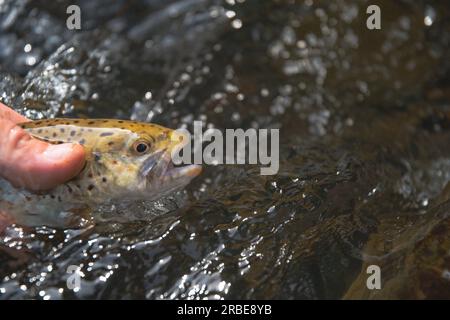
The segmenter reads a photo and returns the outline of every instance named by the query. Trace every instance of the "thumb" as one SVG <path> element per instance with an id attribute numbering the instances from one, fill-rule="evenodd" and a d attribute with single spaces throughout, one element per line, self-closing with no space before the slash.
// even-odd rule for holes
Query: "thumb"
<path id="1" fill-rule="evenodd" d="M 34 191 L 51 189 L 62 183 L 66 182 L 78 174 L 84 166 L 85 158 L 85 152 L 83 146 L 76 144 L 66 144 L 54 145 L 32 138 L 27 132 L 8 120 L 0 120 L 0 175 L 8 180 L 17 187 L 22 187 Z"/>

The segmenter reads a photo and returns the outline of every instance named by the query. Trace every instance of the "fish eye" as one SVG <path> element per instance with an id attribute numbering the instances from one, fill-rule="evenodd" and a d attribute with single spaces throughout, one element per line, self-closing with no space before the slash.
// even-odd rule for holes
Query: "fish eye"
<path id="1" fill-rule="evenodd" d="M 133 147 L 134 151 L 138 153 L 139 154 L 143 154 L 147 152 L 150 148 L 150 144 L 144 141 L 138 141 L 134 143 Z"/>

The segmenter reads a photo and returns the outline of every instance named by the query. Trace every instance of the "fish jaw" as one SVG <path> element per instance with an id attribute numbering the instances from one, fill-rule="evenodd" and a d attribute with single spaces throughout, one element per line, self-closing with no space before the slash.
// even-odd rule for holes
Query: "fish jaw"
<path id="1" fill-rule="evenodd" d="M 167 148 L 151 155 L 144 161 L 140 171 L 140 178 L 143 183 L 145 191 L 144 192 L 148 195 L 154 195 L 154 199 L 159 198 L 168 193 L 172 192 L 185 186 L 193 179 L 201 173 L 202 169 L 200 165 L 187 165 L 179 167 L 175 167 L 171 159 L 171 152 Z"/>
<path id="2" fill-rule="evenodd" d="M 190 138 L 186 133 L 175 130 L 171 132 L 170 138 L 172 145 L 171 149 L 169 153 L 171 158 L 170 161 L 168 159 L 169 164 L 167 170 L 166 169 L 164 180 L 168 181 L 180 179 L 187 179 L 190 181 L 201 173 L 202 169 L 200 165 L 193 164 L 175 167 L 172 160 L 171 160 L 174 155 L 178 154 L 180 150 L 189 143 Z"/>

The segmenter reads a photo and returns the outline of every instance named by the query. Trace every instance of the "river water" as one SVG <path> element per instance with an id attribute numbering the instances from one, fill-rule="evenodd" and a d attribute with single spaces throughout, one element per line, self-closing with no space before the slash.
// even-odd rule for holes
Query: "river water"
<path id="1" fill-rule="evenodd" d="M 0 299 L 21 298 L 56 299 L 113 298 L 182 299 L 261 299 L 450 298 L 450 6 L 447 1 L 380 0 L 382 30 L 368 30 L 366 9 L 374 1 L 268 0 L 146 0 L 105 2 L 98 0 L 80 1 L 82 31 L 67 30 L 66 9 L 73 1 L 0 0 L 0 100 L 30 118 L 68 117 L 117 118 L 155 122 L 172 128 L 191 127 L 195 119 L 215 128 L 280 128 L 280 171 L 274 176 L 260 176 L 258 165 L 205 165 L 203 174 L 184 190 L 156 203 L 145 202 L 107 205 L 95 210 L 96 225 L 63 230 L 43 226 L 34 228 L 13 225 L 0 237 Z M 381 290 L 367 289 L 367 268 L 373 264 L 381 269 Z M 75 292 L 67 287 L 70 266 L 79 267 L 82 273 L 80 289 Z"/>

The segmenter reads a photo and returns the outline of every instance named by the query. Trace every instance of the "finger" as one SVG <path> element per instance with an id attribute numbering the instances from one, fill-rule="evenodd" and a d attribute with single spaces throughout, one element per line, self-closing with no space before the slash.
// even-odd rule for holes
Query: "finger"
<path id="1" fill-rule="evenodd" d="M 17 126 L 11 121 L 0 119 L 0 139 L 2 140 L 0 144 L 0 174 L 12 183 L 15 187 L 22 187 L 34 191 L 51 189 L 69 180 L 78 174 L 84 166 L 85 156 L 84 148 L 80 145 L 76 144 L 67 144 L 53 145 L 33 138 L 24 130 Z"/>
<path id="2" fill-rule="evenodd" d="M 28 119 L 14 111 L 0 102 L 0 119 L 5 119 L 13 122 L 14 123 L 19 123 L 29 121 Z"/>

